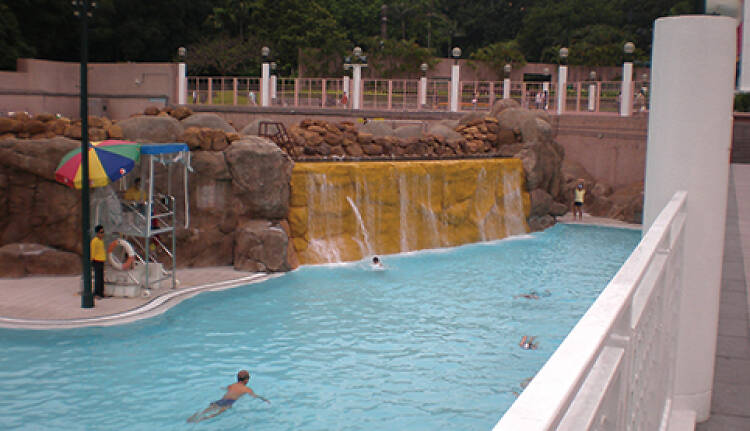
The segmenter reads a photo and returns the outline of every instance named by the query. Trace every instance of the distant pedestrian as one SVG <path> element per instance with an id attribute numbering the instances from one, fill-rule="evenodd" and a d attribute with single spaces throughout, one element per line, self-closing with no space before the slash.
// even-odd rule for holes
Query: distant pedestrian
<path id="1" fill-rule="evenodd" d="M 198 94 L 197 90 L 193 90 L 192 95 L 192 103 L 195 104 L 198 102 Z"/>
<path id="2" fill-rule="evenodd" d="M 102 225 L 97 225 L 95 228 L 95 237 L 91 240 L 90 247 L 91 260 L 94 271 L 94 297 L 103 298 L 104 294 L 103 290 L 104 286 L 104 264 L 106 260 L 106 251 L 103 240 L 104 234 L 104 229 Z"/>
<path id="3" fill-rule="evenodd" d="M 251 91 L 249 91 L 248 96 L 249 103 L 252 105 L 257 105 L 256 95 L 255 92 Z"/>

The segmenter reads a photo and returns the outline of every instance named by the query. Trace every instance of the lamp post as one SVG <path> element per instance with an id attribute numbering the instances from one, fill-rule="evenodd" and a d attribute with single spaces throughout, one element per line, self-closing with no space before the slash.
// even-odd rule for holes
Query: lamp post
<path id="1" fill-rule="evenodd" d="M 589 75 L 590 82 L 589 86 L 588 95 L 588 110 L 593 112 L 596 108 L 595 98 L 596 88 L 596 81 L 597 75 L 595 71 L 591 71 Z"/>
<path id="2" fill-rule="evenodd" d="M 426 105 L 426 101 L 427 97 L 426 98 L 427 86 L 427 79 L 426 75 L 429 67 L 428 64 L 423 62 L 420 66 L 420 68 L 422 75 L 420 78 L 420 84 L 419 89 L 420 93 L 419 98 L 419 104 L 420 108 Z"/>
<path id="3" fill-rule="evenodd" d="M 271 103 L 272 105 L 276 104 L 277 98 L 277 77 L 276 73 L 277 65 L 275 61 L 270 62 L 270 67 L 272 75 L 270 77 L 270 91 Z"/>
<path id="4" fill-rule="evenodd" d="M 262 46 L 261 53 L 263 58 L 261 76 L 261 106 L 265 107 L 269 106 L 270 96 L 270 65 L 268 61 L 268 58 L 270 54 L 270 49 L 266 46 Z"/>
<path id="5" fill-rule="evenodd" d="M 89 0 L 75 0 L 71 3 L 77 8 L 73 13 L 81 19 L 81 50 L 80 73 L 80 106 L 81 128 L 81 170 L 82 174 L 81 189 L 81 217 L 82 249 L 82 281 L 81 308 L 94 308 L 94 301 L 91 286 L 90 237 L 90 205 L 89 160 L 88 105 L 87 83 L 88 55 L 88 18 L 91 14 L 88 9 Z M 91 7 L 96 7 L 96 3 L 92 3 Z"/>
<path id="6" fill-rule="evenodd" d="M 187 78 L 186 61 L 187 49 L 182 46 L 178 48 L 178 56 L 180 60 L 178 64 L 178 104 L 182 105 L 186 104 L 187 98 Z"/>
<path id="7" fill-rule="evenodd" d="M 361 67 L 368 67 L 366 55 L 364 57 L 361 47 L 357 46 L 352 51 L 352 57 L 345 58 L 345 68 L 351 68 L 353 72 L 353 83 L 351 103 L 352 105 L 352 109 L 361 109 Z"/>
<path id="8" fill-rule="evenodd" d="M 564 47 L 559 50 L 559 59 L 560 61 L 558 74 L 557 105 L 557 113 L 562 114 L 565 110 L 565 105 L 567 93 L 567 60 L 569 52 L 568 48 Z"/>
<path id="9" fill-rule="evenodd" d="M 510 74 L 512 70 L 512 64 L 508 63 L 504 65 L 504 70 L 503 93 L 503 99 L 509 99 L 511 94 L 511 81 Z"/>
<path id="10" fill-rule="evenodd" d="M 632 103 L 633 99 L 632 82 L 633 67 L 632 58 L 635 46 L 632 42 L 625 43 L 623 48 L 625 57 L 624 59 L 621 91 L 620 96 L 621 101 L 620 106 L 620 116 L 628 116 L 632 115 Z"/>
<path id="11" fill-rule="evenodd" d="M 458 47 L 454 47 L 451 52 L 451 54 L 454 59 L 454 63 L 451 70 L 451 87 L 450 110 L 452 112 L 457 112 L 459 109 L 459 89 L 460 67 L 458 61 L 461 55 L 461 49 Z"/>

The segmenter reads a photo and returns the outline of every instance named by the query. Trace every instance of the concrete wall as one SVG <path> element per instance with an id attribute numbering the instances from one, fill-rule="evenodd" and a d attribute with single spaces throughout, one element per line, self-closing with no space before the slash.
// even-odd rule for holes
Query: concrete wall
<path id="1" fill-rule="evenodd" d="M 566 114 L 556 118 L 557 140 L 565 149 L 565 158 L 580 163 L 592 176 L 615 187 L 644 181 L 648 115 L 637 115 L 630 117 L 623 117 L 607 115 L 575 114 Z"/>
<path id="2" fill-rule="evenodd" d="M 126 118 L 150 105 L 163 106 L 177 103 L 177 90 L 178 65 L 170 63 L 90 63 L 88 71 L 89 111 L 91 115 L 104 115 L 112 119 Z M 28 59 L 18 59 L 17 72 L 0 72 L 0 112 L 17 111 L 59 113 L 75 119 L 79 116 L 79 105 L 80 65 L 75 63 Z"/>

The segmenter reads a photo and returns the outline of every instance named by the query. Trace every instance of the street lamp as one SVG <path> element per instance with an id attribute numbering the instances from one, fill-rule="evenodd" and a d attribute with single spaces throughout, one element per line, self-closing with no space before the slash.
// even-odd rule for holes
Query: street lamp
<path id="1" fill-rule="evenodd" d="M 588 93 L 588 111 L 594 111 L 596 108 L 595 100 L 596 86 L 595 82 L 597 77 L 597 72 L 592 70 L 589 74 L 590 81 Z"/>
<path id="2" fill-rule="evenodd" d="M 81 308 L 94 308 L 94 300 L 91 287 L 90 218 L 90 197 L 89 158 L 88 103 L 87 81 L 88 61 L 88 18 L 93 15 L 89 10 L 89 0 L 73 0 L 72 4 L 76 9 L 73 14 L 81 19 L 81 50 L 80 73 L 80 106 L 81 128 L 81 169 L 82 175 L 81 200 L 82 262 L 82 281 Z M 91 8 L 96 7 L 96 2 L 91 2 Z"/>
<path id="3" fill-rule="evenodd" d="M 557 110 L 558 114 L 562 114 L 565 110 L 565 106 L 567 93 L 567 63 L 569 52 L 568 47 L 561 47 L 559 53 L 558 87 L 557 89 L 558 103 Z"/>
<path id="4" fill-rule="evenodd" d="M 512 70 L 512 66 L 509 62 L 504 65 L 504 70 L 503 93 L 503 99 L 509 99 L 511 91 L 511 79 L 510 75 Z"/>
<path id="5" fill-rule="evenodd" d="M 261 74 L 261 106 L 265 107 L 269 106 L 270 98 L 270 90 L 271 86 L 270 79 L 270 63 L 269 65 L 270 48 L 267 46 L 263 46 L 261 49 L 261 54 L 263 58 Z"/>
<path id="6" fill-rule="evenodd" d="M 352 51 L 352 57 L 345 57 L 345 71 L 349 66 L 353 71 L 352 76 L 353 82 L 352 96 L 351 100 L 353 109 L 360 109 L 361 105 L 360 101 L 361 97 L 361 67 L 368 67 L 366 56 L 363 55 L 363 49 L 356 45 Z"/>
<path id="7" fill-rule="evenodd" d="M 178 104 L 182 105 L 186 104 L 187 98 L 187 77 L 186 62 L 187 50 L 184 46 L 178 47 L 178 56 L 179 60 L 178 69 Z"/>
<path id="8" fill-rule="evenodd" d="M 429 67 L 427 63 L 423 62 L 420 66 L 420 69 L 423 75 L 420 77 L 419 96 L 419 106 L 420 108 L 426 104 L 427 78 L 426 75 Z"/>
<path id="9" fill-rule="evenodd" d="M 632 86 L 633 64 L 632 62 L 635 49 L 634 43 L 630 42 L 626 42 L 623 47 L 624 54 L 624 58 L 621 90 L 620 95 L 621 102 L 620 105 L 620 116 L 630 116 L 632 113 L 632 103 L 633 93 Z"/>
<path id="10" fill-rule="evenodd" d="M 451 70 L 451 88 L 450 111 L 453 112 L 457 112 L 459 109 L 459 104 L 460 68 L 458 60 L 461 55 L 461 50 L 459 47 L 455 47 L 451 50 L 451 54 L 454 59 L 454 63 Z"/>

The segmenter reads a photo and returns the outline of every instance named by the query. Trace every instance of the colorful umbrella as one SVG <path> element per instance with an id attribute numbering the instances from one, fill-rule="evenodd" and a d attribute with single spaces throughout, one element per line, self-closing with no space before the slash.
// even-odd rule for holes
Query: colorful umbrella
<path id="1" fill-rule="evenodd" d="M 107 140 L 98 142 L 91 142 L 89 149 L 89 178 L 91 187 L 102 187 L 121 177 L 131 170 L 140 157 L 140 145 L 133 142 L 117 140 Z M 56 180 L 70 187 L 82 188 L 81 152 L 79 148 L 66 154 L 59 164 L 55 172 Z"/>

